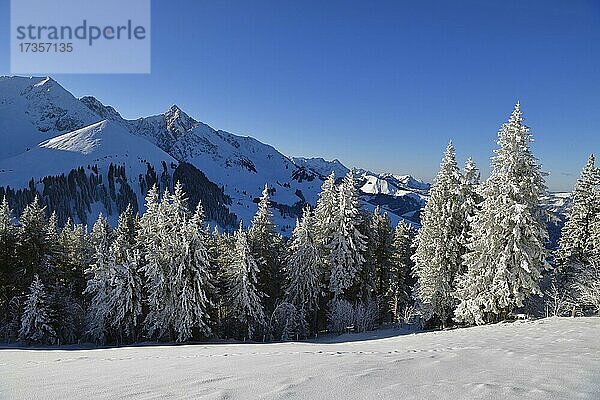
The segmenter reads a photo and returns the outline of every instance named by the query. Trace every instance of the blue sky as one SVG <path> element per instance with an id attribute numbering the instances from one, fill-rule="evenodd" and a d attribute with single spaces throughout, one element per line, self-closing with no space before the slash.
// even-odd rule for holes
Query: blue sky
<path id="1" fill-rule="evenodd" d="M 507 118 L 515 102 L 520 99 L 529 126 L 535 135 L 534 151 L 550 174 L 547 181 L 552 190 L 570 190 L 589 153 L 600 151 L 600 2 L 596 0 L 480 1 L 306 1 L 300 2 L 192 1 L 152 1 L 152 73 L 148 75 L 55 75 L 56 79 L 77 96 L 92 94 L 130 118 L 164 112 L 174 102 L 194 117 L 216 128 L 261 139 L 289 155 L 318 156 L 381 172 L 409 173 L 429 181 L 435 175 L 445 146 L 452 138 L 461 161 L 472 155 L 486 175 L 499 126 Z M 9 39 L 8 0 L 0 0 L 0 74 L 9 74 Z"/>

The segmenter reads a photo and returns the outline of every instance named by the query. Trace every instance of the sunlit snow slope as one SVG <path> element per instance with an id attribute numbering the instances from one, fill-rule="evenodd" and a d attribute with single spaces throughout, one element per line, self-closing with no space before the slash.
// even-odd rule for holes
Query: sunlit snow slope
<path id="1" fill-rule="evenodd" d="M 42 398 L 68 400 L 73 399 L 283 399 L 478 399 L 495 400 L 528 399 L 553 400 L 600 399 L 600 318 L 552 318 L 533 322 L 520 322 L 383 338 L 370 334 L 355 342 L 325 343 L 233 344 L 146 347 L 96 350 L 28 350 L 0 349 L 0 397 L 13 400 Z M 378 334 L 384 337 L 395 332 L 383 331 Z"/>

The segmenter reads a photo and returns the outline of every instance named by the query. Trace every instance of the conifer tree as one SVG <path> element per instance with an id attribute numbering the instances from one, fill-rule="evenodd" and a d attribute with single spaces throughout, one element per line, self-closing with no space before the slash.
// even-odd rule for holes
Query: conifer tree
<path id="1" fill-rule="evenodd" d="M 19 340 L 29 344 L 54 344 L 56 335 L 54 330 L 51 325 L 51 311 L 49 305 L 49 301 L 44 287 L 38 275 L 35 275 L 29 289 L 29 293 L 25 302 L 24 310 L 21 321 L 21 327 L 19 331 Z"/>
<path id="2" fill-rule="evenodd" d="M 17 288 L 15 265 L 17 231 L 13 221 L 13 213 L 8 204 L 6 197 L 4 197 L 0 206 L 0 244 L 0 252 L 0 326 L 2 326 L 6 315 L 9 301 L 16 294 Z"/>
<path id="3" fill-rule="evenodd" d="M 462 221 L 462 230 L 460 242 L 463 247 L 463 250 L 466 250 L 466 246 L 468 242 L 468 237 L 470 229 L 470 222 L 474 216 L 477 210 L 478 204 L 483 200 L 479 193 L 480 185 L 480 172 L 472 158 L 469 158 L 466 162 L 462 176 L 461 189 L 461 198 L 463 216 Z"/>
<path id="4" fill-rule="evenodd" d="M 566 223 L 562 229 L 557 258 L 562 274 L 566 276 L 569 282 L 573 279 L 578 265 L 589 263 L 593 250 L 593 225 L 600 216 L 600 171 L 595 164 L 595 156 L 591 154 L 578 179 L 573 192 L 573 203 L 566 216 Z"/>
<path id="5" fill-rule="evenodd" d="M 381 213 L 380 207 L 376 207 L 371 218 L 369 232 L 369 250 L 370 260 L 366 262 L 374 266 L 369 273 L 373 275 L 373 286 L 372 291 L 378 298 L 383 298 L 389 290 L 389 274 L 391 273 L 393 256 L 393 245 L 394 233 L 391 222 L 387 212 Z M 382 315 L 387 313 L 387 302 L 383 302 L 381 309 Z M 367 298 L 363 294 L 362 298 Z"/>
<path id="6" fill-rule="evenodd" d="M 177 259 L 174 277 L 175 285 L 174 293 L 179 296 L 176 312 L 176 322 L 177 340 L 182 341 L 192 337 L 195 329 L 201 335 L 205 337 L 211 334 L 209 312 L 211 302 L 209 297 L 215 291 L 211 279 L 211 262 L 207 248 L 207 237 L 204 225 L 204 217 L 202 207 L 199 202 L 195 212 L 189 221 L 185 220 L 180 229 L 182 248 L 182 253 Z"/>
<path id="7" fill-rule="evenodd" d="M 339 297 L 357 283 L 357 278 L 363 266 L 366 247 L 366 238 L 359 230 L 362 221 L 360 200 L 355 183 L 354 173 L 350 171 L 344 178 L 338 190 L 338 205 L 332 217 L 332 230 L 330 239 L 327 245 L 328 253 L 328 262 L 331 272 L 329 283 L 329 289 L 335 298 Z"/>
<path id="8" fill-rule="evenodd" d="M 216 237 L 216 269 L 215 277 L 216 295 L 217 299 L 215 304 L 216 310 L 216 323 L 219 330 L 227 336 L 227 329 L 226 318 L 230 313 L 230 305 L 228 301 L 229 269 L 233 264 L 236 238 L 234 235 L 225 232 L 219 233 Z"/>
<path id="9" fill-rule="evenodd" d="M 472 223 L 468 252 L 464 258 L 467 271 L 461 278 L 457 292 L 460 303 L 456 312 L 456 319 L 461 322 L 481 324 L 503 318 L 515 308 L 523 306 L 525 299 L 540 292 L 539 281 L 543 270 L 549 267 L 545 245 L 548 235 L 539 204 L 541 196 L 545 193 L 544 173 L 529 147 L 533 139 L 528 127 L 524 125 L 520 106 L 518 102 L 507 123 L 502 125 L 498 134 L 498 149 L 492 161 L 492 171 L 482 190 L 484 199 Z"/>
<path id="10" fill-rule="evenodd" d="M 76 293 L 81 293 L 85 288 L 84 270 L 93 262 L 92 257 L 93 250 L 89 241 L 85 226 L 80 224 L 74 226 L 69 218 L 59 235 L 59 246 L 62 252 L 60 265 L 56 266 L 59 270 L 59 280 L 66 286 L 72 287 Z"/>
<path id="11" fill-rule="evenodd" d="M 112 329 L 119 338 L 119 343 L 128 342 L 134 342 L 139 338 L 141 321 L 143 310 L 143 282 L 139 266 L 140 262 L 140 250 L 132 248 L 126 250 L 121 261 L 115 263 L 110 272 L 110 285 L 108 289 L 108 323 Z M 116 253 L 113 245 L 111 249 L 112 254 L 116 259 Z"/>
<path id="12" fill-rule="evenodd" d="M 120 214 L 117 226 L 114 235 L 113 249 L 115 254 L 115 259 L 118 264 L 128 259 L 128 253 L 134 251 L 137 245 L 137 236 L 139 228 L 139 220 L 134 213 L 131 205 L 128 205 L 124 211 Z"/>
<path id="13" fill-rule="evenodd" d="M 254 258 L 260 267 L 260 271 L 258 275 L 258 289 L 267 296 L 265 300 L 265 305 L 267 312 L 273 312 L 275 305 L 275 301 L 282 296 L 283 280 L 283 274 L 282 267 L 285 258 L 283 252 L 283 239 L 276 231 L 276 227 L 273 221 L 273 215 L 269 198 L 269 187 L 265 185 L 258 204 L 258 210 L 252 221 L 248 234 L 248 239 Z"/>
<path id="14" fill-rule="evenodd" d="M 426 320 L 434 318 L 444 326 L 452 317 L 456 302 L 454 295 L 456 280 L 462 261 L 461 257 L 464 251 L 460 241 L 464 223 L 464 215 L 461 209 L 462 205 L 461 192 L 461 176 L 457 165 L 454 147 L 450 142 L 445 152 L 440 168 L 430 192 L 429 199 L 421 214 L 422 226 L 416 237 L 416 251 L 413 257 L 414 265 L 413 273 L 417 279 L 415 294 L 418 305 Z"/>
<path id="15" fill-rule="evenodd" d="M 52 243 L 49 242 L 48 222 L 45 213 L 45 208 L 42 208 L 38 198 L 36 197 L 33 202 L 27 205 L 24 210 L 19 219 L 20 225 L 17 231 L 17 242 L 16 257 L 19 268 L 18 275 L 20 288 L 24 291 L 32 280 L 36 274 L 42 277 L 46 277 L 51 269 L 50 262 Z"/>
<path id="16" fill-rule="evenodd" d="M 175 299 L 171 291 L 171 275 L 173 261 L 170 246 L 172 239 L 171 234 L 174 230 L 175 219 L 169 208 L 170 194 L 166 190 L 161 203 L 157 188 L 155 184 L 149 191 L 146 197 L 146 212 L 140 220 L 140 237 L 142 241 L 144 260 L 142 270 L 145 276 L 145 285 L 147 294 L 148 312 L 144 321 L 145 329 L 149 337 L 156 337 L 160 339 L 174 340 L 173 322 L 174 304 Z"/>
<path id="17" fill-rule="evenodd" d="M 228 297 L 233 318 L 241 324 L 244 330 L 244 337 L 252 338 L 257 335 L 265 325 L 265 314 L 262 302 L 263 294 L 258 290 L 257 285 L 259 271 L 259 267 L 250 249 L 246 235 L 240 223 L 240 227 L 235 236 L 235 247 L 230 266 L 228 270 L 229 276 L 229 282 Z"/>
<path id="18" fill-rule="evenodd" d="M 315 223 L 314 214 L 308 205 L 303 209 L 303 216 L 297 223 L 289 243 L 288 255 L 286 271 L 287 277 L 287 283 L 286 296 L 287 302 L 293 305 L 296 310 L 303 310 L 306 312 L 317 311 L 319 300 L 322 290 L 322 279 L 323 267 L 321 258 L 317 248 L 313 234 L 313 227 Z"/>
<path id="19" fill-rule="evenodd" d="M 402 308 L 407 306 L 410 301 L 410 287 L 408 283 L 409 275 L 413 267 L 413 263 L 411 259 L 413 252 L 412 246 L 415 234 L 415 231 L 408 222 L 401 220 L 396 227 L 393 235 L 392 252 L 388 279 L 387 290 L 385 298 L 389 308 L 392 319 L 395 322 L 399 321 Z"/>
<path id="20" fill-rule="evenodd" d="M 315 217 L 314 237 L 324 262 L 327 263 L 328 253 L 327 247 L 332 236 L 334 227 L 333 222 L 334 211 L 338 208 L 338 193 L 335 182 L 335 172 L 332 172 L 325 180 L 322 185 L 321 190 L 316 205 L 314 213 Z"/>
<path id="21" fill-rule="evenodd" d="M 210 304 L 208 294 L 212 289 L 210 278 L 210 262 L 206 245 L 206 233 L 201 205 L 199 205 L 194 215 L 189 212 L 185 195 L 182 186 L 178 181 L 171 196 L 167 191 L 160 204 L 156 203 L 156 193 L 149 192 L 148 207 L 151 211 L 147 220 L 145 214 L 141 222 L 142 230 L 146 243 L 146 263 L 143 269 L 147 278 L 149 311 L 145 321 L 149 336 L 183 342 L 196 335 L 206 336 L 210 333 L 208 308 Z"/>
<path id="22" fill-rule="evenodd" d="M 110 251 L 112 242 L 112 230 L 106 218 L 101 213 L 90 234 L 90 240 L 93 247 L 93 262 L 85 272 L 88 278 L 86 288 L 84 292 L 89 298 L 89 304 L 86 319 L 86 333 L 89 338 L 101 344 L 105 342 L 108 331 L 108 321 L 110 306 L 110 280 L 115 264 L 114 254 Z"/>

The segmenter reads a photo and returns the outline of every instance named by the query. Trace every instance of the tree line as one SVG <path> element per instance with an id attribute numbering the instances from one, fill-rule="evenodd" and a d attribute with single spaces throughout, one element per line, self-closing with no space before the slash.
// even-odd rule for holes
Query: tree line
<path id="1" fill-rule="evenodd" d="M 56 214 L 46 217 L 45 207 L 35 198 L 16 219 L 5 196 L 0 209 L 0 326 L 5 340 L 33 344 L 77 343 L 122 344 L 148 340 L 181 342 L 217 338 L 263 341 L 301 339 L 322 332 L 366 331 L 382 324 L 414 322 L 416 318 L 427 326 L 484 324 L 504 320 L 517 310 L 541 315 L 598 312 L 600 307 L 600 174 L 592 156 L 577 183 L 557 254 L 548 251 L 547 215 L 539 202 L 546 191 L 543 171 L 530 149 L 531 135 L 517 103 L 507 123 L 501 125 L 490 177 L 482 184 L 476 164 L 469 158 L 463 170 L 458 167 L 454 147 L 449 143 L 422 215 L 422 225 L 418 232 L 404 220 L 394 228 L 388 215 L 378 208 L 368 213 L 360 199 L 356 177 L 352 171 L 338 180 L 333 173 L 325 180 L 315 206 L 306 205 L 289 240 L 279 235 L 273 221 L 273 206 L 266 186 L 251 224 L 226 233 L 206 225 L 202 200 L 191 205 L 181 182 L 161 192 L 155 184 L 148 189 L 142 216 L 131 205 L 124 209 L 114 230 L 102 214 L 89 232 L 85 225 L 68 222 L 60 229 Z"/>

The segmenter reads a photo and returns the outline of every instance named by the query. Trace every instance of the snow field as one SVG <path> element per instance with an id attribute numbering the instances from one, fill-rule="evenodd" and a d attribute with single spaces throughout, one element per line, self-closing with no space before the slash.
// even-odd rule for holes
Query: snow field
<path id="1" fill-rule="evenodd" d="M 5 399 L 239 399 L 500 399 L 600 399 L 600 318 L 551 318 L 547 319 L 381 338 L 395 332 L 383 331 L 362 336 L 359 341 L 330 343 L 225 344 L 135 347 L 85 350 L 7 348 L 0 350 L 0 398 Z"/>

